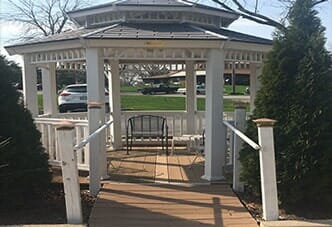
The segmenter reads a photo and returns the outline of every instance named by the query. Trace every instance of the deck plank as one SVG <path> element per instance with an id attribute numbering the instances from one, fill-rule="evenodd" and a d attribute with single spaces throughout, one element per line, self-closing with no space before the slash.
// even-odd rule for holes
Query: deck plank
<path id="1" fill-rule="evenodd" d="M 183 175 L 182 177 L 181 167 L 178 160 L 177 156 L 173 155 L 169 156 L 168 157 L 168 164 L 169 178 L 169 182 L 174 183 L 184 182 Z"/>
<path id="2" fill-rule="evenodd" d="M 233 192 L 228 184 L 223 184 L 209 185 L 199 177 L 203 176 L 204 166 L 199 163 L 205 160 L 201 159 L 194 165 L 190 166 L 195 155 L 192 153 L 177 151 L 175 155 L 167 157 L 164 153 L 158 153 L 157 150 L 140 148 L 136 148 L 127 155 L 125 151 L 111 152 L 107 154 L 112 162 L 110 166 L 109 172 L 111 176 L 111 181 L 103 181 L 103 186 L 93 207 L 89 221 L 89 226 L 96 227 L 110 226 L 141 227 L 148 227 L 152 226 L 163 227 L 194 227 L 198 226 L 253 227 L 257 227 L 257 224 L 247 211 Z"/>
<path id="3" fill-rule="evenodd" d="M 228 185 L 205 185 L 193 186 L 183 185 L 153 184 L 149 185 L 135 184 L 130 184 L 108 183 L 103 188 L 92 211 L 89 226 L 120 226 L 182 226 L 244 226 L 248 227 L 257 226 L 257 224 L 237 198 Z"/>
<path id="4" fill-rule="evenodd" d="M 168 183 L 169 181 L 168 169 L 167 162 L 167 156 L 164 154 L 158 154 L 156 160 L 155 180 L 156 183 Z"/>

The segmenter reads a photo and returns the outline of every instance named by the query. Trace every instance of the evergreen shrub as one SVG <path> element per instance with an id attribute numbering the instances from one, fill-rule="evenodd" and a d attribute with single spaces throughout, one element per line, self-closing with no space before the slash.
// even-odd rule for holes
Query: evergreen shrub
<path id="1" fill-rule="evenodd" d="M 332 203 L 332 77 L 332 62 L 331 55 L 325 48 L 324 28 L 314 8 L 315 0 L 296 0 L 290 10 L 288 18 L 289 25 L 286 30 L 276 32 L 273 43 L 273 49 L 267 57 L 260 80 L 261 87 L 257 94 L 252 119 L 265 117 L 277 120 L 274 131 L 275 137 L 276 160 L 278 189 L 280 202 L 284 205 L 289 206 L 319 202 L 328 204 Z M 240 154 L 240 159 L 243 165 L 242 178 L 250 190 L 255 193 L 260 194 L 259 158 L 257 153 L 246 145 Z M 247 134 L 257 140 L 257 128 L 252 122 L 248 122 Z"/>
<path id="2" fill-rule="evenodd" d="M 34 123 L 30 113 L 21 103 L 22 97 L 11 84 L 12 67 L 10 65 L 11 63 L 6 60 L 4 56 L 0 56 L 0 140 L 5 142 L 1 143 L 0 150 L 0 184 L 0 207 L 16 207 L 25 203 L 25 201 L 32 199 L 36 195 L 44 192 L 47 188 L 50 182 L 51 177 L 48 162 L 48 156 L 45 152 L 40 141 L 41 136 Z"/>

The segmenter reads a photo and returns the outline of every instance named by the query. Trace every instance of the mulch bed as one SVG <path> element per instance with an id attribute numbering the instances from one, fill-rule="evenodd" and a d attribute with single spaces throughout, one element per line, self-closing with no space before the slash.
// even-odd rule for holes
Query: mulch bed
<path id="1" fill-rule="evenodd" d="M 306 220 L 311 219 L 315 220 L 324 219 L 332 219 L 332 206 L 324 206 L 321 204 L 303 204 L 296 207 L 290 208 L 285 209 L 279 206 L 279 220 Z M 251 214 L 256 220 L 259 224 L 262 220 L 262 206 L 260 198 L 256 197 L 249 193 L 236 193 Z"/>
<path id="2" fill-rule="evenodd" d="M 49 190 L 41 194 L 36 198 L 27 199 L 26 204 L 19 209 L 0 208 L 0 225 L 27 224 L 66 224 L 66 211 L 63 187 L 61 173 L 61 169 L 53 169 L 53 179 L 51 184 Z M 88 184 L 85 182 L 83 177 L 80 179 L 81 183 L 81 196 L 83 213 L 84 223 L 87 223 L 92 207 L 94 203 L 95 199 L 88 194 Z"/>

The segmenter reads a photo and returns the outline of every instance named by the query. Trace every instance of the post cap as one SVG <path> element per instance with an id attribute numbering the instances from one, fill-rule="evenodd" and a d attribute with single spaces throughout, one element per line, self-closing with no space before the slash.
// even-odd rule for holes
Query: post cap
<path id="1" fill-rule="evenodd" d="M 242 101 L 239 101 L 234 103 L 234 108 L 237 109 L 246 109 L 247 103 L 246 103 Z"/>
<path id="2" fill-rule="evenodd" d="M 256 123 L 257 127 L 273 127 L 276 122 L 276 120 L 265 118 L 261 118 L 259 119 L 253 120 L 254 123 Z"/>
<path id="3" fill-rule="evenodd" d="M 88 102 L 87 104 L 89 109 L 98 109 L 102 108 L 102 106 L 103 104 L 99 102 Z"/>
<path id="4" fill-rule="evenodd" d="M 74 125 L 75 126 L 72 122 L 68 121 L 60 121 L 62 122 L 58 122 L 54 124 L 56 128 L 56 130 L 70 130 L 74 129 Z"/>

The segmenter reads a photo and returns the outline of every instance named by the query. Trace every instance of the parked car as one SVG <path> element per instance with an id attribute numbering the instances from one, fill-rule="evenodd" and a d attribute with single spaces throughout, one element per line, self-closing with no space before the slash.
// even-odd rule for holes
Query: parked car
<path id="1" fill-rule="evenodd" d="M 60 113 L 69 112 L 82 112 L 87 111 L 87 85 L 85 84 L 73 84 L 65 87 L 59 95 L 58 97 L 59 111 Z M 106 88 L 105 89 L 105 101 L 106 109 L 108 112 L 109 108 L 109 94 Z"/>
<path id="2" fill-rule="evenodd" d="M 167 85 L 161 84 L 155 87 L 147 87 L 140 90 L 141 93 L 145 95 L 147 94 L 151 94 L 164 93 L 169 94 L 176 93 L 176 92 L 178 88 L 176 87 L 171 87 Z"/>
<path id="3" fill-rule="evenodd" d="M 205 94 L 205 86 L 203 85 L 196 85 L 196 94 Z M 182 94 L 184 94 L 185 96 L 186 92 L 186 88 L 178 88 L 177 93 Z"/>

